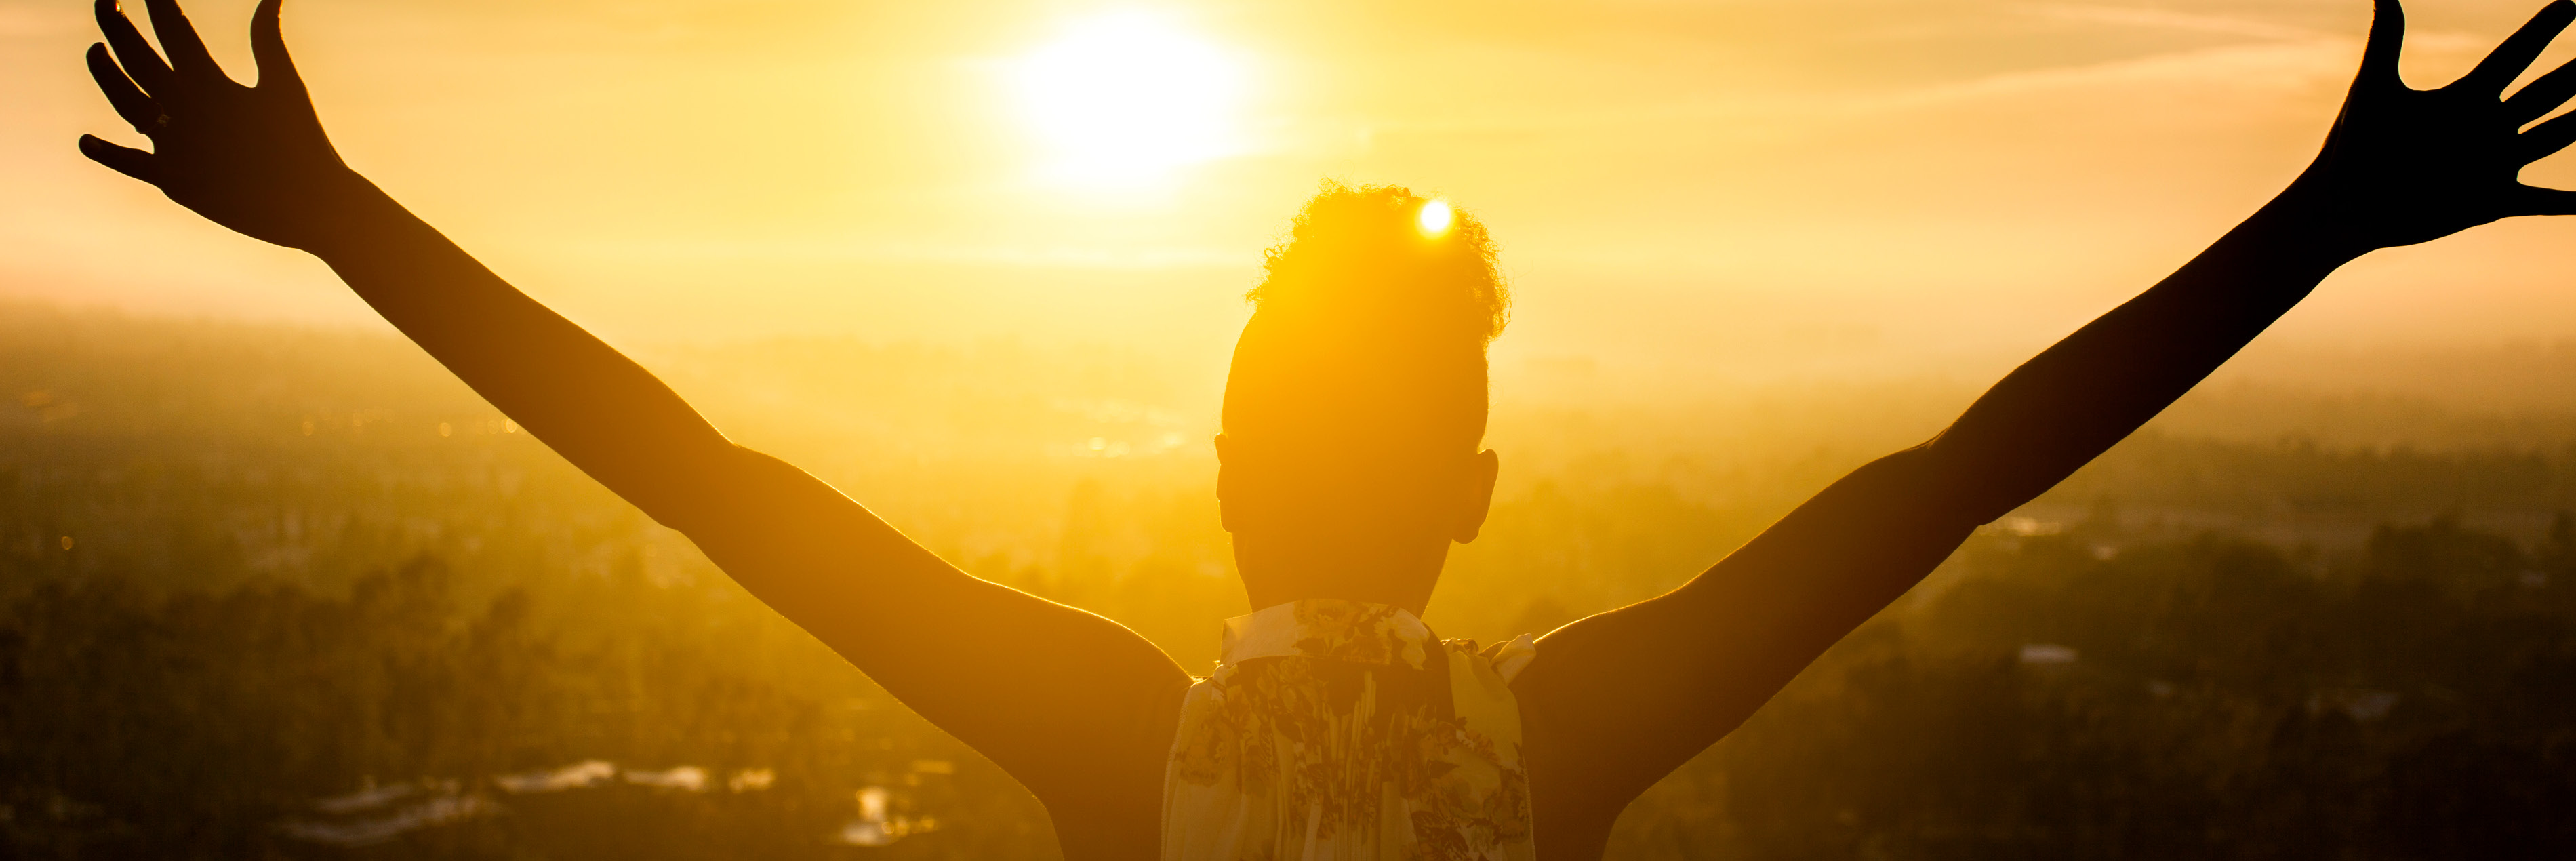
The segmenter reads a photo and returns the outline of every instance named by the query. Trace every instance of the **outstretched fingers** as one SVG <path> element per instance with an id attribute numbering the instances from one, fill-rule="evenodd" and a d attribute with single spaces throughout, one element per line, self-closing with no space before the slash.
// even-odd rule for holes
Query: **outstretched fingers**
<path id="1" fill-rule="evenodd" d="M 282 0 L 261 0 L 253 14 L 251 34 L 251 45 L 258 77 L 256 87 L 263 89 L 277 89 L 300 93 L 304 86 L 283 39 L 280 19 Z"/>
<path id="2" fill-rule="evenodd" d="M 87 66 L 97 84 L 116 112 L 139 132 L 149 135 L 158 131 L 161 113 L 157 105 L 115 64 L 105 44 L 93 44 L 86 54 Z"/>
<path id="3" fill-rule="evenodd" d="M 111 46 L 125 73 L 146 92 L 167 95 L 173 75 L 172 70 L 122 11 L 115 0 L 96 0 L 94 7 L 95 17 L 107 44 Z"/>
<path id="4" fill-rule="evenodd" d="M 2471 92 L 2500 95 L 2513 80 L 2521 75 L 2547 46 L 2576 19 L 2576 3 L 2569 0 L 2553 0 L 2521 28 L 2511 35 L 2473 69 L 2451 86 Z"/>
<path id="5" fill-rule="evenodd" d="M 2550 156 L 2576 143 L 2576 113 L 2549 120 L 2522 133 L 2517 137 L 2516 142 L 2521 160 L 2525 164 Z"/>
<path id="6" fill-rule="evenodd" d="M 2526 123 L 2545 115 L 2576 96 L 2576 61 L 2563 65 L 2536 79 L 2504 101 L 2507 113 L 2518 123 Z"/>
<path id="7" fill-rule="evenodd" d="M 91 135 L 83 135 L 78 142 L 80 151 L 92 160 L 137 180 L 159 186 L 159 172 L 156 157 L 150 152 L 117 145 Z"/>
<path id="8" fill-rule="evenodd" d="M 221 69 L 175 0 L 146 0 L 146 7 L 153 24 L 155 33 L 176 74 L 195 77 L 210 76 L 222 78 Z"/>
<path id="9" fill-rule="evenodd" d="M 2576 191 L 2521 186 L 2516 203 L 2519 214 L 2532 215 L 2576 215 Z"/>

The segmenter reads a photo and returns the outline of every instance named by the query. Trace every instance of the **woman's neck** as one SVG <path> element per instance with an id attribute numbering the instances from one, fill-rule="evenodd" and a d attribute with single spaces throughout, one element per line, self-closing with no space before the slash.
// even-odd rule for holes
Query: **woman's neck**
<path id="1" fill-rule="evenodd" d="M 1421 615 L 1438 580 L 1448 547 L 1447 540 L 1406 542 L 1393 546 L 1255 536 L 1234 535 L 1235 559 L 1253 610 L 1305 599 L 1330 598 L 1390 605 Z"/>

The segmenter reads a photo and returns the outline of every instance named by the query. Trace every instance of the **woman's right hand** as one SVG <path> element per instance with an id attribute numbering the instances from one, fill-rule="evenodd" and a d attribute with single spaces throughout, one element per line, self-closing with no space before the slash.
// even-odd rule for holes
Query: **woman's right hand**
<path id="1" fill-rule="evenodd" d="M 115 0 L 96 0 L 96 19 L 107 41 L 89 48 L 88 68 L 119 115 L 154 143 L 151 151 L 128 148 L 85 134 L 79 144 L 84 156 L 160 189 L 171 199 L 221 225 L 270 243 L 315 251 L 350 222 L 344 205 L 372 192 L 372 187 L 344 164 L 328 140 L 284 45 L 280 28 L 280 0 L 263 0 L 254 12 L 251 39 L 259 77 L 256 87 L 237 84 L 218 66 L 174 0 L 146 0 L 166 61 L 124 15 Z"/>
<path id="2" fill-rule="evenodd" d="M 2576 96 L 2576 64 L 2561 66 L 2507 96 L 2505 91 L 2576 17 L 2576 2 L 2553 0 L 2467 74 L 2441 89 L 2415 90 L 2401 81 L 2397 66 L 2407 23 L 2399 0 L 2379 0 L 2362 65 L 2342 112 L 2317 159 L 2283 196 L 2326 231 L 2317 238 L 2351 253 L 2421 243 L 2506 217 L 2576 213 L 2576 192 L 2523 185 L 2518 176 L 2526 166 L 2576 143 L 2576 118 L 2560 117 L 2532 125 Z"/>

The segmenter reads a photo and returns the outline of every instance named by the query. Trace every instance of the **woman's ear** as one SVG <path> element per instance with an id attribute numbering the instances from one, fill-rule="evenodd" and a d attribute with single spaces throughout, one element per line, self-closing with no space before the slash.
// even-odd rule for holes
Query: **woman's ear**
<path id="1" fill-rule="evenodd" d="M 1483 524 L 1488 517 L 1499 470 L 1499 458 L 1495 451 L 1489 449 L 1473 454 L 1459 488 L 1458 505 L 1450 538 L 1459 543 L 1470 543 L 1479 536 Z"/>

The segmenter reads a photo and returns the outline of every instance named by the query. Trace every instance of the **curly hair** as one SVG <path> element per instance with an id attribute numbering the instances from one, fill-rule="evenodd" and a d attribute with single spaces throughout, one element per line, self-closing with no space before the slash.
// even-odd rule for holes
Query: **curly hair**
<path id="1" fill-rule="evenodd" d="M 1508 292 L 1496 268 L 1494 245 L 1478 218 L 1453 208 L 1445 224 L 1424 217 L 1426 205 L 1448 206 L 1397 186 L 1353 186 L 1327 181 L 1297 214 L 1287 239 L 1265 252 L 1265 278 L 1246 295 L 1256 308 L 1239 342 L 1227 385 L 1223 419 L 1229 436 L 1263 438 L 1290 447 L 1333 451 L 1343 458 L 1473 446 L 1483 435 L 1487 408 L 1486 347 L 1507 321 Z"/>
<path id="2" fill-rule="evenodd" d="M 1355 188 L 1328 179 L 1295 217 L 1288 240 L 1265 250 L 1265 279 L 1246 295 L 1262 313 L 1317 313 L 1333 315 L 1353 324 L 1386 323 L 1416 329 L 1420 335 L 1466 334 L 1485 344 L 1499 335 L 1507 320 L 1509 295 L 1495 264 L 1495 246 L 1480 219 L 1452 208 L 1449 223 L 1437 233 L 1423 229 L 1419 219 L 1427 205 L 1448 205 L 1397 186 L 1369 185 Z"/>

